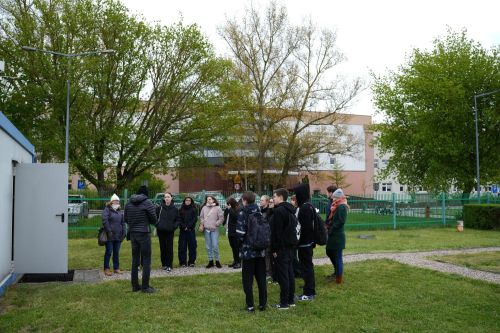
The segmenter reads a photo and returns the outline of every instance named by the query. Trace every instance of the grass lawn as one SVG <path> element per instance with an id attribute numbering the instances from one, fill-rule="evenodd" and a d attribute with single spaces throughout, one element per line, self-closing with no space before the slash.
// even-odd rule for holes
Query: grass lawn
<path id="1" fill-rule="evenodd" d="M 500 274 L 500 252 L 485 252 L 481 253 L 465 254 L 458 255 L 436 256 L 429 257 L 432 259 L 443 262 L 450 263 L 467 267 L 473 269 L 492 272 L 495 273 Z"/>
<path id="2" fill-rule="evenodd" d="M 420 229 L 362 231 L 347 231 L 346 253 L 390 252 L 409 251 L 420 251 L 438 249 L 455 249 L 477 247 L 500 246 L 500 231 L 484 231 L 468 229 L 460 233 L 451 228 L 424 228 Z M 81 269 L 102 268 L 103 264 L 104 247 L 97 246 L 97 239 L 69 239 L 69 269 Z M 225 235 L 221 235 L 219 243 L 221 262 L 227 264 L 232 263 L 232 256 L 229 244 Z M 130 271 L 131 263 L 131 248 L 129 242 L 124 241 L 120 252 L 121 268 Z M 203 265 L 207 264 L 207 258 L 203 236 L 199 232 L 197 237 L 198 247 L 198 255 L 197 264 Z M 159 249 L 158 241 L 155 236 L 152 241 L 152 268 L 160 268 Z M 178 266 L 177 252 L 177 243 L 178 237 L 174 237 L 174 267 Z M 323 247 L 317 247 L 315 251 L 315 257 L 325 257 L 325 251 Z M 360 239 L 358 235 L 373 235 L 376 239 Z"/>
<path id="3" fill-rule="evenodd" d="M 5 297 L 0 300 L 0 332 L 251 332 L 482 332 L 500 332 L 500 315 L 498 304 L 500 297 L 500 286 L 408 266 L 385 260 L 346 264 L 345 285 L 338 286 L 324 281 L 323 276 L 330 272 L 326 267 L 318 267 L 316 273 L 318 299 L 309 303 L 301 303 L 289 310 L 280 312 L 275 309 L 249 314 L 244 311 L 244 295 L 242 290 L 240 273 L 227 274 L 158 278 L 152 280 L 152 285 L 159 289 L 158 293 L 150 295 L 130 292 L 130 281 L 116 281 L 90 285 L 86 284 L 54 283 L 42 285 L 17 285 L 9 289 Z M 275 304 L 279 297 L 279 287 L 268 284 L 269 304 Z"/>

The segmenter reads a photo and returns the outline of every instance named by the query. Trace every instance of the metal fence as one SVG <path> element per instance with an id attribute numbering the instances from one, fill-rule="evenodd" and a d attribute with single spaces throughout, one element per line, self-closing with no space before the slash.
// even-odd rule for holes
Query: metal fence
<path id="1" fill-rule="evenodd" d="M 430 227 L 440 227 L 455 226 L 458 220 L 462 220 L 464 204 L 493 203 L 500 204 L 500 197 L 489 194 L 482 196 L 480 200 L 476 197 L 464 198 L 444 193 L 434 195 L 396 194 L 384 195 L 349 195 L 348 202 L 350 208 L 345 229 L 350 230 L 391 229 Z M 74 194 L 69 197 L 69 238 L 92 238 L 97 236 L 97 231 L 102 225 L 101 213 L 110 198 L 75 196 Z M 181 205 L 183 198 L 188 195 L 194 198 L 199 208 L 202 204 L 206 195 L 215 195 L 223 209 L 228 197 L 233 196 L 238 200 L 242 194 L 234 193 L 201 191 L 194 193 L 186 193 L 174 194 L 174 202 L 177 207 Z M 312 195 L 312 204 L 319 210 L 323 217 L 326 217 L 329 202 L 327 197 L 323 195 Z M 124 208 L 129 196 L 126 190 L 121 196 L 121 204 Z M 150 198 L 157 203 L 161 200 L 161 196 L 155 197 Z M 271 193 L 261 193 L 267 195 L 271 196 Z M 257 201 L 261 195 L 257 194 Z"/>

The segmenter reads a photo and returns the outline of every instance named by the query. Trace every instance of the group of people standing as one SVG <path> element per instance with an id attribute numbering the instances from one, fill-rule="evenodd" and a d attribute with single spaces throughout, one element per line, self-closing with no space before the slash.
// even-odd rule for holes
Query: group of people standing
<path id="1" fill-rule="evenodd" d="M 309 184 L 300 184 L 293 189 L 295 196 L 295 205 L 288 201 L 289 192 L 285 189 L 274 190 L 272 199 L 266 196 L 261 197 L 260 208 L 255 202 L 255 194 L 251 192 L 244 193 L 242 197 L 242 206 L 237 214 L 236 235 L 236 246 L 232 245 L 234 259 L 237 247 L 242 267 L 242 282 L 246 300 L 247 311 L 254 312 L 253 283 L 254 277 L 257 283 L 259 299 L 258 309 L 262 311 L 266 309 L 267 303 L 267 294 L 266 273 L 268 279 L 277 281 L 280 287 L 280 301 L 274 306 L 278 309 L 284 310 L 294 307 L 296 301 L 310 301 L 316 299 L 316 288 L 313 258 L 313 252 L 316 245 L 314 241 L 314 221 L 317 213 L 311 202 Z M 331 186 L 327 189 L 330 202 L 327 212 L 326 224 L 329 236 L 326 247 L 326 251 L 334 267 L 334 274 L 327 276 L 328 281 L 334 279 L 338 285 L 342 282 L 343 270 L 342 251 L 345 247 L 344 225 L 346 221 L 348 208 L 347 201 L 342 190 Z M 263 219 L 270 225 L 270 244 L 268 249 L 254 248 L 249 234 L 250 219 L 257 214 L 261 214 Z M 295 297 L 295 282 L 294 263 L 297 258 L 304 284 L 301 295 Z M 300 227 L 300 234 L 297 245 L 290 243 L 287 235 L 290 231 L 289 227 L 295 219 Z"/>
<path id="2" fill-rule="evenodd" d="M 180 267 L 195 267 L 197 245 L 195 232 L 198 215 L 200 220 L 199 229 L 204 235 L 208 259 L 206 268 L 221 267 L 219 252 L 219 226 L 225 225 L 230 246 L 232 250 L 233 261 L 229 266 L 237 269 L 242 268 L 242 280 L 248 312 L 255 311 L 253 299 L 253 279 L 255 278 L 259 292 L 259 310 L 265 310 L 267 302 L 267 286 L 266 279 L 277 282 L 280 287 L 280 300 L 275 308 L 286 309 L 295 306 L 295 301 L 306 301 L 315 299 L 316 295 L 314 266 L 313 262 L 315 209 L 310 202 L 310 190 L 308 184 L 300 184 L 293 189 L 295 196 L 294 204 L 288 202 L 289 192 L 285 189 L 274 190 L 272 198 L 263 195 L 259 206 L 255 201 L 256 195 L 252 192 L 244 192 L 240 204 L 233 198 L 228 198 L 224 212 L 214 196 L 207 196 L 199 214 L 193 198 L 187 196 L 178 210 L 174 205 L 171 193 L 165 193 L 164 199 L 158 207 L 148 199 L 148 190 L 146 186 L 141 186 L 122 211 L 119 204 L 119 198 L 114 194 L 103 212 L 103 225 L 109 235 L 104 258 L 104 271 L 106 275 L 120 274 L 119 257 L 120 244 L 125 237 L 125 222 L 128 226 L 127 239 L 131 240 L 132 252 L 132 291 L 151 293 L 156 291 L 149 284 L 151 265 L 151 240 L 150 225 L 155 225 L 160 245 L 161 268 L 168 272 L 172 271 L 174 233 L 179 227 L 178 255 Z M 342 251 L 345 247 L 344 225 L 346 221 L 348 207 L 346 199 L 341 189 L 330 186 L 327 190 L 330 202 L 327 212 L 328 241 L 326 247 L 326 253 L 331 260 L 335 271 L 327 278 L 341 284 L 343 271 Z M 270 243 L 267 249 L 253 249 L 247 235 L 249 217 L 254 214 L 260 214 L 270 228 Z M 285 238 L 287 229 L 294 217 L 300 226 L 300 238 L 297 245 L 288 244 Z M 297 259 L 304 285 L 301 296 L 295 296 L 295 282 L 294 263 Z M 139 285 L 138 270 L 142 265 L 142 283 Z M 114 271 L 110 270 L 109 262 L 112 254 Z"/>

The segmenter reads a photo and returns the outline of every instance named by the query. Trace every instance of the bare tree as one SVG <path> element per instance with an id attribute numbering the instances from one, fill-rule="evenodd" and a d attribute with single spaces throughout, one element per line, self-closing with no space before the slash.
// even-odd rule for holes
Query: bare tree
<path id="1" fill-rule="evenodd" d="M 253 141 L 257 155 L 257 190 L 261 190 L 262 172 L 269 162 L 268 155 L 279 156 L 280 184 L 285 184 L 290 170 L 307 167 L 311 157 L 319 153 L 340 154 L 348 155 L 356 152 L 357 140 L 345 140 L 349 134 L 344 128 L 337 126 L 343 119 L 340 113 L 346 109 L 361 89 L 361 82 L 357 79 L 348 84 L 340 77 L 333 77 L 333 69 L 345 59 L 336 46 L 336 35 L 334 31 L 325 29 L 320 30 L 310 21 L 301 26 L 294 26 L 288 22 L 286 8 L 272 0 L 263 15 L 251 6 L 243 19 L 228 19 L 225 25 L 220 29 L 220 33 L 227 43 L 232 53 L 241 80 L 250 84 L 253 94 L 251 104 L 249 104 L 247 122 L 254 132 Z M 335 135 L 326 132 L 336 129 Z"/>

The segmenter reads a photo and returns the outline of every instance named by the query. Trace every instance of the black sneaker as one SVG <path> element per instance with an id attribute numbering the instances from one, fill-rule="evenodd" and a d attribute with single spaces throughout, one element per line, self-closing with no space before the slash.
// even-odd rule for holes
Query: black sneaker
<path id="1" fill-rule="evenodd" d="M 144 293 L 153 294 L 151 293 L 156 293 L 157 291 L 156 289 L 152 287 L 149 287 L 145 289 L 142 289 L 142 292 Z"/>
<path id="2" fill-rule="evenodd" d="M 276 308 L 279 310 L 287 310 L 289 309 L 289 305 L 276 304 L 275 307 Z"/>
<path id="3" fill-rule="evenodd" d="M 170 273 L 172 270 L 172 268 L 170 267 L 166 267 L 165 270 L 166 272 Z"/>
<path id="4" fill-rule="evenodd" d="M 194 263 L 190 263 L 188 266 L 192 268 L 196 266 L 195 265 Z"/>
<path id="5" fill-rule="evenodd" d="M 236 264 L 234 262 L 230 264 L 227 266 L 231 268 Z"/>
<path id="6" fill-rule="evenodd" d="M 208 265 L 205 267 L 208 269 L 214 267 L 214 262 L 213 261 L 209 261 Z"/>
<path id="7" fill-rule="evenodd" d="M 259 305 L 259 311 L 265 311 L 266 310 L 266 306 L 264 305 Z"/>
<path id="8" fill-rule="evenodd" d="M 241 268 L 241 264 L 238 263 L 233 266 L 231 267 L 234 269 L 240 269 Z"/>
<path id="9" fill-rule="evenodd" d="M 247 312 L 251 313 L 255 312 L 255 308 L 252 306 L 248 306 L 246 309 Z"/>
<path id="10" fill-rule="evenodd" d="M 186 268 L 188 266 L 184 263 L 182 264 L 180 264 L 181 269 L 182 268 Z"/>
<path id="11" fill-rule="evenodd" d="M 216 263 L 216 267 L 218 268 L 222 268 L 222 266 L 220 262 L 220 261 L 217 260 Z"/>

